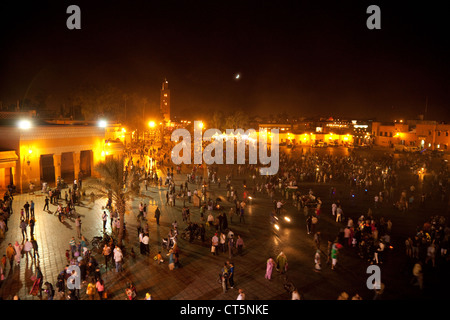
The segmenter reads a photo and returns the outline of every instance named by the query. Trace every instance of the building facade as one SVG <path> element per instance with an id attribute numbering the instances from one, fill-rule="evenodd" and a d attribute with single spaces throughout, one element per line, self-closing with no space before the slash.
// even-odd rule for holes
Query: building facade
<path id="1" fill-rule="evenodd" d="M 422 149 L 445 151 L 449 151 L 450 136 L 449 138 L 450 128 L 450 124 L 441 124 L 434 121 L 412 120 L 405 121 L 396 121 L 392 123 L 388 123 L 374 122 L 372 128 L 372 133 L 375 138 L 374 141 L 375 145 L 389 147 L 393 147 L 396 145 L 401 145 L 411 147 L 418 147 Z"/>
<path id="2" fill-rule="evenodd" d="M 94 166 L 108 157 L 119 156 L 124 150 L 124 144 L 119 140 L 109 140 L 105 138 L 106 129 L 95 125 L 70 125 L 38 124 L 26 129 L 20 128 L 15 125 L 0 125 L 0 147 L 8 152 L 3 154 L 3 179 L 3 188 L 12 182 L 20 192 L 29 190 L 31 182 L 38 189 L 44 182 L 50 185 L 55 184 L 59 177 L 70 183 L 79 178 L 80 174 L 84 177 L 95 175 Z"/>

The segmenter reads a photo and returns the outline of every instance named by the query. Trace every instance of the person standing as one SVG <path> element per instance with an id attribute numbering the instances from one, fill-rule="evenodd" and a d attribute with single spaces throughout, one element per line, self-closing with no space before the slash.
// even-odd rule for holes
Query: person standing
<path id="1" fill-rule="evenodd" d="M 86 289 L 86 293 L 89 297 L 89 300 L 94 300 L 94 299 L 96 292 L 96 286 L 91 279 L 88 284 Z"/>
<path id="2" fill-rule="evenodd" d="M 274 265 L 275 267 L 275 262 L 273 258 L 269 258 L 267 261 L 266 266 L 266 270 L 265 279 L 270 280 L 271 280 L 273 269 Z"/>
<path id="3" fill-rule="evenodd" d="M 338 243 L 336 242 L 334 242 L 331 247 L 331 261 L 332 263 L 331 270 L 335 270 L 337 264 L 338 254 Z"/>
<path id="4" fill-rule="evenodd" d="M 225 253 L 226 247 L 226 236 L 223 231 L 222 233 L 221 231 L 219 239 L 220 246 L 222 250 L 222 253 Z"/>
<path id="5" fill-rule="evenodd" d="M 10 263 L 10 267 L 12 270 L 14 263 L 14 257 L 16 254 L 15 249 L 11 243 L 9 243 L 7 248 L 6 251 L 6 256 Z"/>
<path id="6" fill-rule="evenodd" d="M 31 237 L 31 240 L 30 240 L 33 246 L 33 259 L 36 259 L 36 255 L 39 259 L 38 247 L 38 244 L 35 238 L 33 237 Z"/>
<path id="7" fill-rule="evenodd" d="M 155 210 L 155 214 L 154 216 L 156 220 L 156 224 L 159 225 L 159 221 L 161 213 L 159 207 L 157 206 Z"/>
<path id="8" fill-rule="evenodd" d="M 111 253 L 111 246 L 110 248 L 108 244 L 105 244 L 102 250 L 102 255 L 104 256 L 105 266 L 105 270 L 109 269 L 108 268 L 108 260 L 110 259 Z"/>
<path id="9" fill-rule="evenodd" d="M 71 255 L 73 259 L 75 254 L 75 253 L 77 249 L 76 242 L 74 237 L 72 237 L 70 241 L 69 239 L 69 245 L 71 249 Z"/>
<path id="10" fill-rule="evenodd" d="M 34 215 L 32 215 L 29 220 L 30 232 L 30 237 L 33 237 L 34 235 L 35 220 Z"/>
<path id="11" fill-rule="evenodd" d="M 22 234 L 23 239 L 22 243 L 27 237 L 27 230 L 28 224 L 25 219 L 21 219 L 20 226 L 20 227 Z"/>
<path id="12" fill-rule="evenodd" d="M 276 267 L 277 271 L 278 271 L 283 274 L 284 273 L 287 271 L 287 259 L 286 255 L 282 252 L 280 252 L 276 259 L 277 269 Z"/>
<path id="13" fill-rule="evenodd" d="M 35 215 L 35 204 L 33 200 L 31 200 L 30 205 L 30 214 L 33 219 Z"/>
<path id="14" fill-rule="evenodd" d="M 81 238 L 81 220 L 80 216 L 76 216 L 78 217 L 75 220 L 75 224 L 77 233 L 77 237 L 80 238 Z"/>
<path id="15" fill-rule="evenodd" d="M 29 218 L 30 210 L 30 205 L 27 200 L 25 204 L 23 207 L 24 207 L 26 216 L 26 220 L 30 219 Z"/>
<path id="16" fill-rule="evenodd" d="M 150 254 L 149 239 L 149 235 L 148 233 L 144 233 L 142 238 L 142 242 L 144 250 L 144 255 L 148 255 Z"/>
<path id="17" fill-rule="evenodd" d="M 228 289 L 228 281 L 229 275 L 228 268 L 226 263 L 224 263 L 224 265 L 222 269 L 221 268 L 221 273 L 220 275 L 223 292 L 224 293 L 226 293 Z"/>
<path id="18" fill-rule="evenodd" d="M 314 261 L 315 265 L 314 270 L 316 272 L 320 272 L 321 270 L 321 263 L 320 250 L 316 250 L 315 256 L 314 257 Z"/>
<path id="19" fill-rule="evenodd" d="M 30 240 L 27 238 L 24 244 L 23 250 L 24 250 L 27 261 L 28 261 L 28 257 L 29 255 L 32 260 L 32 255 L 31 251 L 33 248 L 33 246 Z"/>
<path id="20" fill-rule="evenodd" d="M 18 241 L 16 241 L 14 246 L 15 254 L 14 259 L 18 266 L 20 265 L 20 261 L 21 261 L 23 245 L 19 244 Z"/>
<path id="21" fill-rule="evenodd" d="M 233 255 L 233 249 L 235 244 L 234 241 L 234 236 L 232 233 L 228 238 L 228 245 L 229 259 L 231 259 Z"/>
<path id="22" fill-rule="evenodd" d="M 106 228 L 107 220 L 108 216 L 105 210 L 104 209 L 102 216 L 103 228 L 103 232 L 106 232 Z"/>
<path id="23" fill-rule="evenodd" d="M 332 208 L 332 215 L 335 216 L 336 214 L 337 209 L 337 205 L 334 201 L 332 204 L 331 210 Z"/>
<path id="24" fill-rule="evenodd" d="M 212 244 L 211 251 L 213 254 L 214 255 L 218 255 L 219 237 L 218 239 L 217 233 L 215 233 L 212 238 L 211 241 L 211 246 Z"/>
<path id="25" fill-rule="evenodd" d="M 55 291 L 52 284 L 47 281 L 43 284 L 47 287 L 46 288 L 44 291 L 45 291 L 47 295 L 47 300 L 52 300 L 54 299 Z"/>
<path id="26" fill-rule="evenodd" d="M 236 247 L 239 255 L 242 255 L 242 251 L 244 246 L 244 242 L 241 236 L 239 235 L 238 234 L 238 239 L 236 241 Z"/>
<path id="27" fill-rule="evenodd" d="M 301 297 L 297 289 L 296 289 L 292 291 L 291 300 L 301 300 Z"/>
<path id="28" fill-rule="evenodd" d="M 423 272 L 422 263 L 421 261 L 417 261 L 413 268 L 413 272 L 412 270 L 413 275 L 415 278 L 416 282 L 419 286 L 420 290 L 424 289 L 423 288 Z"/>
<path id="29" fill-rule="evenodd" d="M 243 289 L 239 289 L 239 293 L 237 299 L 235 300 L 245 300 L 245 294 Z"/>
<path id="30" fill-rule="evenodd" d="M 229 261 L 227 261 L 226 264 L 228 271 L 228 281 L 231 289 L 235 288 L 234 287 L 234 264 Z"/>
<path id="31" fill-rule="evenodd" d="M 116 271 L 117 273 L 122 271 L 123 269 L 122 264 L 123 254 L 120 248 L 116 245 L 116 246 L 113 252 L 114 256 L 115 263 L 116 267 Z"/>
<path id="32" fill-rule="evenodd" d="M 341 222 L 342 220 L 343 211 L 340 204 L 339 206 L 338 204 L 336 211 L 336 222 Z"/>
<path id="33" fill-rule="evenodd" d="M 312 223 L 312 219 L 311 215 L 308 215 L 306 219 L 307 234 L 310 234 L 311 233 Z"/>
<path id="34" fill-rule="evenodd" d="M 317 250 L 320 250 L 321 235 L 320 231 L 319 231 L 314 234 L 314 240 L 316 247 Z"/>

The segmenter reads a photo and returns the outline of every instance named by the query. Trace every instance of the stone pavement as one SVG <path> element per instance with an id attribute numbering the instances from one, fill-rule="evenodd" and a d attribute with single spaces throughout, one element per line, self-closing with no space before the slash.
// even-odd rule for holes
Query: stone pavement
<path id="1" fill-rule="evenodd" d="M 147 291 L 152 294 L 153 299 L 160 300 L 176 299 L 203 300 L 236 299 L 239 288 L 244 288 L 248 299 L 289 299 L 290 295 L 283 288 L 284 278 L 275 274 L 272 282 L 264 279 L 266 257 L 259 254 L 260 246 L 257 239 L 249 237 L 252 226 L 251 215 L 247 217 L 246 224 L 229 223 L 236 234 L 242 234 L 246 245 L 243 256 L 235 256 L 232 260 L 235 265 L 235 287 L 224 294 L 218 280 L 218 275 L 229 254 L 214 256 L 210 253 L 210 238 L 213 230 L 207 230 L 205 245 L 198 240 L 192 243 L 179 239 L 181 268 L 170 271 L 168 267 L 168 256 L 165 263 L 159 265 L 152 259 L 158 251 L 168 253 L 160 247 L 160 239 L 166 236 L 173 221 L 178 220 L 180 232 L 184 227 L 181 216 L 181 204 L 179 200 L 176 207 L 165 207 L 165 188 L 149 187 L 149 191 L 143 191 L 143 196 L 134 199 L 126 218 L 128 236 L 125 242 L 128 252 L 132 246 L 136 254 L 135 260 L 129 256 L 125 257 L 124 272 L 118 274 L 113 270 L 102 268 L 103 277 L 110 299 L 125 300 L 126 296 L 124 291 L 128 281 L 132 281 L 137 289 L 139 299 L 143 299 Z M 33 194 L 14 195 L 13 213 L 8 222 L 9 229 L 0 245 L 0 253 L 5 254 L 8 243 L 21 242 L 22 238 L 19 226 L 20 209 L 26 201 L 34 200 L 36 221 L 35 236 L 39 246 L 39 264 L 44 277 L 44 282 L 48 281 L 55 285 L 58 273 L 63 270 L 66 265 L 65 251 L 69 248 L 69 241 L 76 233 L 74 221 L 67 219 L 62 224 L 56 215 L 43 211 L 45 197 L 42 192 L 38 191 Z M 0 289 L 0 298 L 8 300 L 17 295 L 23 300 L 37 300 L 41 298 L 29 294 L 32 284 L 31 277 L 35 271 L 35 264 L 23 258 L 20 265 L 11 270 L 8 263 L 5 272 L 5 278 Z M 77 213 L 81 215 L 82 223 L 82 233 L 89 242 L 94 236 L 102 234 L 101 208 L 107 203 L 105 198 L 96 200 L 94 204 L 88 204 L 89 199 L 84 200 L 84 206 L 76 206 Z M 139 245 L 137 229 L 138 224 L 137 220 L 138 206 L 141 201 L 149 203 L 148 210 L 150 237 L 150 256 L 139 255 Z M 160 206 L 162 213 L 158 227 L 153 215 L 156 203 Z M 191 221 L 199 222 L 199 209 L 191 207 Z M 82 299 L 85 299 L 85 283 L 80 290 Z M 96 254 L 97 261 L 102 264 L 103 258 Z M 56 205 L 50 205 L 50 211 L 56 211 Z M 85 180 L 84 187 L 90 182 Z M 108 232 L 111 232 L 108 220 Z"/>

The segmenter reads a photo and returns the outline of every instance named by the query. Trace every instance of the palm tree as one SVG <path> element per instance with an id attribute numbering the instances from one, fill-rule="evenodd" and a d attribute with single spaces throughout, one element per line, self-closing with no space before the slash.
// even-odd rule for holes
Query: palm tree
<path id="1" fill-rule="evenodd" d="M 102 196 L 110 197 L 118 212 L 120 220 L 119 232 L 117 244 L 122 247 L 122 241 L 124 237 L 124 230 L 125 214 L 128 200 L 132 200 L 133 195 L 137 195 L 136 188 L 136 182 L 132 174 L 124 175 L 124 157 L 122 156 L 118 158 L 108 158 L 103 162 L 98 163 L 95 167 L 95 171 L 99 173 L 101 177 L 93 179 L 92 184 L 92 188 L 96 190 Z"/>

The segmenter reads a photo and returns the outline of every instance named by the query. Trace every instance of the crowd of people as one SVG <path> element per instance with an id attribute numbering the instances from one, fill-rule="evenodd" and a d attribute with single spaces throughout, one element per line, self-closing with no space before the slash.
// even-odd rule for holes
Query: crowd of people
<path id="1" fill-rule="evenodd" d="M 345 156 L 308 152 L 295 155 L 280 152 L 280 170 L 274 176 L 259 176 L 259 165 L 240 165 L 227 167 L 228 171 L 219 175 L 218 167 L 193 165 L 184 176 L 180 166 L 175 166 L 176 178 L 183 180 L 176 185 L 173 166 L 160 167 L 162 174 L 158 175 L 155 167 L 149 167 L 144 155 L 157 152 L 141 146 L 137 158 L 128 150 L 124 176 L 132 175 L 135 187 L 140 195 L 145 194 L 149 186 L 157 187 L 165 198 L 150 216 L 149 208 L 155 204 L 153 198 L 148 205 L 142 201 L 137 210 L 139 253 L 143 256 L 153 257 L 156 262 L 164 265 L 166 260 L 171 271 L 182 267 L 179 237 L 184 237 L 188 242 L 182 244 L 188 246 L 199 240 L 204 251 L 216 256 L 228 255 L 221 269 L 218 279 L 224 293 L 235 287 L 234 278 L 234 257 L 243 255 L 245 246 L 243 236 L 233 230 L 232 223 L 244 224 L 248 206 L 254 196 L 263 196 L 271 199 L 271 217 L 279 216 L 287 208 L 304 214 L 307 235 L 313 235 L 314 245 L 312 251 L 314 271 L 319 273 L 323 270 L 322 255 L 326 255 L 331 270 L 339 269 L 338 258 L 343 248 L 348 252 L 354 252 L 366 264 L 384 264 L 387 252 L 391 249 L 392 221 L 384 215 L 385 210 L 393 206 L 403 212 L 425 206 L 431 201 L 447 202 L 448 173 L 446 162 L 437 169 L 432 169 L 432 158 L 428 156 L 394 157 L 391 153 L 378 158 L 371 158 L 355 153 Z M 75 207 L 84 196 L 79 179 L 62 195 L 65 188 L 58 186 L 54 189 L 47 189 L 44 210 L 50 212 L 49 203 L 57 207 L 55 213 L 62 223 L 65 218 L 73 217 L 77 228 L 77 237 L 70 240 L 66 254 L 67 264 L 58 276 L 55 290 L 49 281 L 43 283 L 42 272 L 34 279 L 40 288 L 32 293 L 40 294 L 46 291 L 48 299 L 61 298 L 73 300 L 81 299 L 80 288 L 86 288 L 87 299 L 108 299 L 108 292 L 101 273 L 108 271 L 122 272 L 125 252 L 113 241 L 119 227 L 119 218 L 111 199 L 107 199 L 102 215 L 103 231 L 106 235 L 108 217 L 112 232 L 108 242 L 102 243 L 101 254 L 104 270 L 81 232 L 81 221 Z M 434 217 L 405 242 L 406 255 L 415 261 L 413 274 L 419 286 L 423 287 L 422 267 L 429 264 L 433 267 L 444 258 L 448 258 L 448 224 L 444 217 Z M 19 263 L 24 249 L 26 257 L 38 262 L 39 254 L 34 235 L 35 203 L 24 203 L 20 213 L 22 237 L 22 243 L 10 244 L 4 257 L 11 267 Z M 174 221 L 163 244 L 164 254 L 159 247 L 156 253 L 150 246 L 149 222 L 152 215 L 158 227 L 161 214 L 161 205 L 169 209 L 179 208 L 182 228 Z M 265 279 L 272 280 L 274 269 L 281 274 L 289 272 L 286 254 L 281 251 L 276 257 L 265 259 L 266 266 Z M 12 212 L 13 197 L 8 191 L 0 202 L 0 237 L 4 238 L 8 228 L 7 224 Z M 327 240 L 328 245 L 324 254 L 321 245 L 320 219 L 328 214 L 336 224 L 336 237 Z M 328 186 L 329 194 L 316 195 L 313 189 L 301 187 L 304 183 Z M 130 282 L 124 291 L 128 300 L 137 299 L 136 287 Z M 365 213 L 353 210 L 356 199 L 363 199 L 367 205 Z M 80 278 L 82 285 L 69 290 L 68 281 L 72 283 L 76 277 Z M 226 195 L 222 198 L 213 196 L 211 185 L 216 185 L 215 190 Z M 290 291 L 294 300 L 300 297 L 298 290 L 294 288 Z M 349 299 L 348 294 L 344 291 L 338 299 Z M 409 174 L 410 180 L 402 180 L 404 171 Z M 245 299 L 244 291 L 240 287 L 239 297 Z M 324 203 L 330 203 L 331 211 L 325 210 Z M 2 263 L 2 276 L 7 264 Z M 243 185 L 236 186 L 236 177 Z M 353 300 L 362 299 L 356 293 Z M 36 275 L 40 272 L 37 262 Z M 381 291 L 376 292 L 376 297 L 380 296 Z M 65 200 L 64 207 L 59 201 Z M 164 165 L 164 155 L 160 162 Z M 152 298 L 147 292 L 146 298 Z"/>

